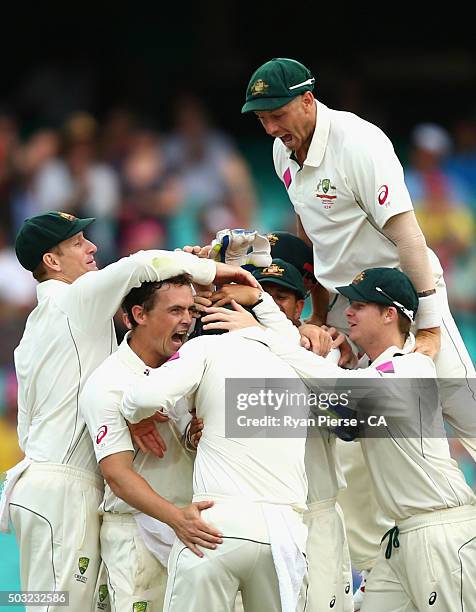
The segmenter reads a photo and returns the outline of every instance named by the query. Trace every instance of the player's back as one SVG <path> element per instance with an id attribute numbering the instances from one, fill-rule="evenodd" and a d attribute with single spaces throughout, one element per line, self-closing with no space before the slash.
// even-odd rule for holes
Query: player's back
<path id="1" fill-rule="evenodd" d="M 277 357 L 262 342 L 246 337 L 246 333 L 234 332 L 218 336 L 201 337 L 193 341 L 203 343 L 206 354 L 206 368 L 195 397 L 197 413 L 204 421 L 204 429 L 198 448 L 194 474 L 194 494 L 215 493 L 230 496 L 244 497 L 256 501 L 290 504 L 305 504 L 307 492 L 307 482 L 304 465 L 305 437 L 286 438 L 269 436 L 279 436 L 284 430 L 279 426 L 242 426 L 242 437 L 237 435 L 237 416 L 246 416 L 247 410 L 240 410 L 231 402 L 226 402 L 226 380 L 240 379 L 240 391 L 242 399 L 269 389 L 283 393 L 290 386 L 286 379 L 293 381 L 293 391 L 307 392 L 294 370 Z M 268 406 L 262 413 L 281 418 L 281 413 Z M 262 396 L 262 406 L 270 405 L 269 395 Z"/>

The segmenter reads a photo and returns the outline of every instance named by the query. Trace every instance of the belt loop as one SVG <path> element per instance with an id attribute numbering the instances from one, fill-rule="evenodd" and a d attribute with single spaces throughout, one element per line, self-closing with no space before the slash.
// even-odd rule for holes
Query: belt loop
<path id="1" fill-rule="evenodd" d="M 392 548 L 399 548 L 400 545 L 398 537 L 399 533 L 399 529 L 398 526 L 394 526 L 394 527 L 387 531 L 381 540 L 382 544 L 387 537 L 389 538 L 387 544 L 385 554 L 385 559 L 390 559 L 392 554 Z"/>

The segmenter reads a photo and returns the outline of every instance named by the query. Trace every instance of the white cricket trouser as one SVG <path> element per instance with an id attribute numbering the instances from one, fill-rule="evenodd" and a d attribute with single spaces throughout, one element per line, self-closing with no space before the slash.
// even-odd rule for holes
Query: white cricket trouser
<path id="1" fill-rule="evenodd" d="M 330 609 L 334 612 L 353 612 L 353 595 L 351 566 L 343 518 L 336 504 L 336 498 L 308 504 L 308 509 L 304 514 L 304 521 L 308 528 L 308 534 L 306 550 L 308 565 L 308 587 L 306 612 L 318 612 Z"/>
<path id="2" fill-rule="evenodd" d="M 131 514 L 120 514 L 104 513 L 100 535 L 102 559 L 107 573 L 111 612 L 121 612 L 138 609 L 140 602 L 146 603 L 147 612 L 162 612 L 167 580 L 167 570 L 146 547 L 140 534 L 134 518 Z"/>
<path id="3" fill-rule="evenodd" d="M 449 309 L 445 283 L 442 275 L 435 275 L 435 283 L 442 318 L 441 333 L 441 349 L 435 360 L 436 371 L 440 381 L 440 393 L 444 417 L 453 428 L 468 452 L 476 461 L 476 439 L 474 435 L 476 428 L 476 373 L 469 355 Z M 377 558 L 380 545 L 380 537 L 394 523 L 384 515 L 377 502 L 366 466 L 360 467 L 361 463 L 357 456 L 362 451 L 354 449 L 358 468 L 349 461 L 352 450 L 343 450 L 341 443 L 338 450 L 348 488 L 337 496 L 344 513 L 349 546 L 352 562 L 357 569 L 371 569 L 373 560 Z M 344 311 L 348 304 L 348 299 L 340 295 L 328 315 L 327 323 L 348 334 L 348 326 Z M 363 495 L 366 499 L 365 507 L 370 510 L 364 513 L 354 500 Z"/>
<path id="4" fill-rule="evenodd" d="M 103 483 L 101 478 L 78 468 L 60 464 L 44 463 L 33 463 L 22 475 L 14 487 L 10 501 L 10 513 L 20 550 L 21 589 L 32 591 L 67 591 L 69 595 L 69 606 L 67 610 L 73 612 L 83 612 L 92 608 L 100 561 L 99 539 L 100 519 L 97 511 L 103 496 Z M 44 612 L 62 612 L 67 608 L 49 605 L 35 608 Z"/>
<path id="5" fill-rule="evenodd" d="M 378 559 L 367 580 L 366 589 L 361 612 L 417 612 L 425 610 L 440 612 L 473 611 L 476 605 L 476 507 L 469 505 L 416 515 L 398 523 L 398 549 L 385 538 Z M 387 559 L 384 554 L 391 544 L 391 556 Z"/>
<path id="6" fill-rule="evenodd" d="M 379 554 L 381 539 L 388 529 L 394 526 L 394 521 L 385 516 L 378 503 L 374 492 L 374 488 L 363 454 L 359 441 L 347 442 L 337 439 L 336 446 L 338 460 L 347 481 L 347 487 L 338 491 L 337 500 L 343 510 L 349 550 L 353 566 L 360 571 L 372 568 Z"/>
<path id="7" fill-rule="evenodd" d="M 223 534 L 223 542 L 214 550 L 200 548 L 205 555 L 201 559 L 193 553 L 178 539 L 173 546 L 168 565 L 169 574 L 164 608 L 164 612 L 234 612 L 237 592 L 241 591 L 244 612 L 281 612 L 281 604 L 278 580 L 272 555 L 268 530 L 260 504 L 243 502 L 242 504 L 215 501 L 215 505 L 201 513 L 204 520 L 218 528 Z M 305 610 L 307 582 L 305 578 L 296 611 Z M 207 496 L 213 500 L 216 496 Z"/>

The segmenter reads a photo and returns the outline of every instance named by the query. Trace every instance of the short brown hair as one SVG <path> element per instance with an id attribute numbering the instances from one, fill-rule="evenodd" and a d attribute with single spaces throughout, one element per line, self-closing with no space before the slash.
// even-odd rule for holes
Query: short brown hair
<path id="1" fill-rule="evenodd" d="M 190 285 L 193 279 L 190 274 L 182 274 L 159 282 L 145 282 L 139 287 L 133 288 L 125 297 L 122 303 L 122 308 L 129 320 L 131 327 L 134 328 L 138 325 L 132 313 L 132 308 L 136 305 L 142 306 L 147 313 L 154 308 L 157 294 L 160 288 L 166 285 L 181 286 Z"/>
<path id="2" fill-rule="evenodd" d="M 46 266 L 42 260 L 32 273 L 34 278 L 40 283 L 48 279 L 48 270 Z M 59 245 L 52 246 L 47 252 L 51 252 L 60 255 L 64 254 L 63 253 Z"/>

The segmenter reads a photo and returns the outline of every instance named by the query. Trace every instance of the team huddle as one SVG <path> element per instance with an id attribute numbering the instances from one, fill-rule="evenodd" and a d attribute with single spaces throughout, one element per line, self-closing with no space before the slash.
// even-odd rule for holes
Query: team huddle
<path id="1" fill-rule="evenodd" d="M 0 530 L 12 522 L 19 545 L 22 590 L 68 593 L 68 610 L 215 612 L 252 611 L 409 612 L 423 610 L 471 610 L 476 600 L 476 497 L 450 453 L 444 425 L 449 423 L 472 457 L 476 459 L 475 370 L 449 310 L 441 266 L 421 234 L 392 144 L 377 127 L 352 114 L 329 109 L 313 96 L 314 76 L 296 60 L 276 58 L 259 67 L 249 81 L 243 113 L 253 112 L 274 141 L 273 162 L 296 212 L 297 235 L 276 231 L 266 236 L 252 230 L 222 230 L 212 244 L 173 251 L 140 251 L 98 270 L 94 257 L 97 247 L 84 236 L 94 219 L 79 219 L 67 213 L 53 211 L 24 221 L 16 240 L 17 259 L 38 281 L 38 304 L 29 317 L 14 359 L 18 382 L 18 437 L 25 459 L 8 472 L 0 504 Z M 230 380 L 249 393 L 289 382 L 300 394 L 335 394 L 354 385 L 375 391 L 352 409 L 336 404 L 333 416 L 355 417 L 368 407 L 383 417 L 384 435 L 370 435 L 367 426 L 346 427 L 347 419 L 332 419 L 300 436 L 228 435 Z M 113 318 L 120 309 L 128 331 L 118 348 Z M 352 567 L 362 573 L 362 583 L 353 595 Z M 312 313 L 304 323 L 301 318 L 307 295 L 312 300 Z"/>

